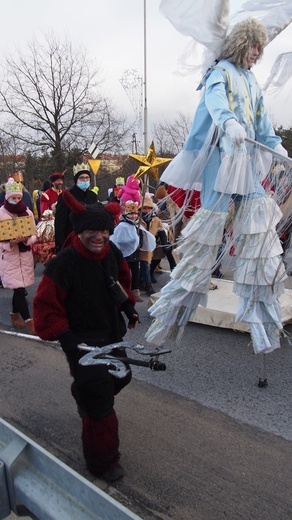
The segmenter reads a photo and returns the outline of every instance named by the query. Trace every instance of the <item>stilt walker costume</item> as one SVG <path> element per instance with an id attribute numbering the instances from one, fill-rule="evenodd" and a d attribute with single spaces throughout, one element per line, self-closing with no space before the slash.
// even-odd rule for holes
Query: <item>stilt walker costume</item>
<path id="1" fill-rule="evenodd" d="M 128 328 L 133 328 L 138 322 L 138 315 L 134 307 L 135 299 L 130 290 L 131 281 L 129 268 L 120 251 L 108 238 L 113 231 L 114 223 L 111 213 L 101 204 L 85 206 L 80 203 L 68 192 L 64 191 L 62 196 L 72 211 L 73 230 L 69 246 L 63 249 L 48 265 L 38 288 L 34 301 L 35 326 L 38 335 L 44 340 L 59 340 L 67 358 L 74 381 L 71 388 L 72 394 L 76 401 L 82 420 L 82 432 L 83 452 L 88 469 L 93 474 L 111 481 L 121 477 L 125 473 L 119 463 L 119 449 L 118 422 L 114 409 L 114 396 L 131 381 L 131 370 L 123 377 L 117 378 L 110 374 L 105 365 L 81 366 L 78 361 L 86 352 L 77 348 L 80 343 L 101 347 L 105 345 L 122 341 L 127 329 L 121 310 L 125 313 L 129 321 Z M 110 288 L 112 278 L 119 281 L 128 295 L 128 299 L 122 303 L 116 302 Z M 125 357 L 124 348 L 116 355 Z"/>
<path id="2" fill-rule="evenodd" d="M 217 255 L 223 236 L 230 204 L 234 207 L 233 242 L 226 245 L 225 252 L 235 244 L 236 266 L 234 277 L 234 291 L 239 297 L 239 306 L 235 320 L 249 322 L 254 351 L 267 353 L 279 347 L 279 333 L 282 328 L 280 305 L 278 299 L 284 291 L 285 269 L 281 258 L 282 249 L 276 230 L 282 214 L 272 196 L 266 194 L 262 183 L 278 153 L 284 161 L 288 154 L 281 144 L 281 139 L 275 134 L 263 102 L 262 92 L 250 68 L 261 57 L 267 40 L 267 32 L 264 26 L 254 19 L 250 18 L 235 26 L 225 41 L 220 56 L 206 74 L 202 83 L 204 91 L 195 116 L 192 128 L 182 151 L 174 158 L 161 177 L 161 181 L 176 187 L 185 189 L 190 194 L 201 181 L 201 207 L 190 220 L 182 232 L 176 251 L 182 259 L 172 273 L 170 282 L 162 289 L 160 299 L 148 310 L 155 319 L 146 334 L 147 341 L 160 346 L 170 337 L 180 338 L 185 326 L 199 304 L 206 306 L 212 270 L 222 260 Z M 263 144 L 276 153 L 267 162 L 256 143 Z"/>

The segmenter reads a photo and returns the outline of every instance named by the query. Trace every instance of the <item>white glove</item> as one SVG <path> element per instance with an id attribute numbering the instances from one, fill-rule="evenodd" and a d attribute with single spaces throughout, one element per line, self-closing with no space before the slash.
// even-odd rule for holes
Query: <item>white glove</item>
<path id="1" fill-rule="evenodd" d="M 245 139 L 247 136 L 245 131 L 243 127 L 236 120 L 232 118 L 233 119 L 228 119 L 224 124 L 224 130 L 227 136 L 229 136 L 232 141 L 234 145 L 238 146 L 243 143 Z"/>
<path id="2" fill-rule="evenodd" d="M 283 144 L 278 143 L 275 147 L 274 149 L 275 151 L 276 152 L 283 156 L 288 157 L 288 153 L 286 149 L 281 145 Z"/>

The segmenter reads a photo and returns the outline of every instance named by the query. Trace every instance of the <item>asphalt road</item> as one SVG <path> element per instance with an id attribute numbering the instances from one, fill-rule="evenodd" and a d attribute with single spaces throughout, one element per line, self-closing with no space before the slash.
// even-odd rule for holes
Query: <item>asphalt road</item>
<path id="1" fill-rule="evenodd" d="M 291 377 L 292 351 L 287 337 L 283 338 L 281 348 L 266 357 L 266 373 L 269 385 L 260 389 L 257 384 L 261 369 L 261 358 L 253 354 L 248 334 L 193 324 L 189 324 L 180 347 L 169 343 L 172 353 L 165 356 L 167 371 L 156 373 L 144 368 L 133 367 L 134 380 L 116 399 L 116 409 L 120 424 L 122 463 L 126 471 L 125 479 L 109 487 L 102 481 L 93 479 L 84 466 L 80 438 L 81 424 L 69 391 L 70 379 L 63 353 L 58 349 L 40 342 L 0 333 L 1 370 L 0 391 L 1 416 L 74 469 L 116 498 L 144 519 L 201 520 L 241 519 L 292 520 L 291 476 L 292 402 Z M 143 335 L 150 322 L 146 302 L 137 305 L 141 321 L 140 329 L 128 332 L 126 339 L 143 343 Z M 4 331 L 10 331 L 9 317 L 11 292 L 0 289 L 0 322 Z M 168 272 L 158 276 L 158 288 L 168 280 Z M 37 284 L 42 266 L 37 266 Z M 30 301 L 36 287 L 29 290 Z M 292 328 L 287 326 L 287 332 L 291 333 Z"/>

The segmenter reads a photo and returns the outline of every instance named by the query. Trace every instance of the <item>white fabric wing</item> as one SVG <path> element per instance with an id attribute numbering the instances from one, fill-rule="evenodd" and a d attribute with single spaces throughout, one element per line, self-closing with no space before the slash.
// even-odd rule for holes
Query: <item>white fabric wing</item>
<path id="1" fill-rule="evenodd" d="M 215 51 L 218 44 L 220 44 L 224 41 L 228 27 L 229 21 L 229 0 L 209 0 L 207 9 L 205 0 L 162 0 L 160 4 L 160 9 L 178 31 L 187 36 L 191 36 L 195 40 L 211 50 Z"/>
<path id="2" fill-rule="evenodd" d="M 292 20 L 292 0 L 247 0 L 238 7 L 238 3 L 227 0 L 209 0 L 207 9 L 205 0 L 161 0 L 160 9 L 165 16 L 180 33 L 190 37 L 194 40 L 189 42 L 179 61 L 178 67 L 181 74 L 193 73 L 200 68 L 204 74 L 207 68 L 211 66 L 215 59 L 220 55 L 225 38 L 231 31 L 235 24 L 249 17 L 255 18 L 267 28 L 268 34 L 268 43 L 290 24 Z"/>
<path id="3" fill-rule="evenodd" d="M 267 28 L 268 34 L 268 43 L 274 39 L 279 33 L 287 27 L 292 20 L 292 4 L 291 0 L 247 0 L 232 18 L 230 25 L 230 30 L 238 22 L 251 17 L 255 18 Z"/>
<path id="4" fill-rule="evenodd" d="M 275 61 L 272 68 L 269 76 L 262 90 L 268 94 L 274 93 L 276 89 L 281 87 L 286 84 L 287 81 L 291 81 L 292 75 L 292 52 L 286 52 L 288 53 L 283 53 L 278 56 Z M 291 93 L 291 87 L 290 90 Z"/>

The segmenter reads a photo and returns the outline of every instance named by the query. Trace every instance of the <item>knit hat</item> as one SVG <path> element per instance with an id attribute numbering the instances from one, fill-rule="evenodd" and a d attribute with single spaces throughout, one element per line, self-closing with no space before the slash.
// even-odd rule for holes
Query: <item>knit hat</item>
<path id="1" fill-rule="evenodd" d="M 125 214 L 134 213 L 138 213 L 138 203 L 131 200 L 130 200 L 125 203 L 124 215 Z"/>
<path id="2" fill-rule="evenodd" d="M 147 192 L 145 193 L 145 197 L 142 203 L 142 207 L 145 207 L 154 208 L 154 204 L 150 194 L 151 193 Z"/>
<path id="3" fill-rule="evenodd" d="M 81 175 L 84 173 L 88 174 L 91 180 L 91 173 L 90 166 L 88 163 L 82 162 L 84 163 L 78 163 L 75 165 L 73 165 L 73 167 L 74 183 L 76 184 L 79 177 Z"/>
<path id="4" fill-rule="evenodd" d="M 113 213 L 109 207 L 107 210 L 107 205 L 103 205 L 102 203 L 98 203 L 85 206 L 75 199 L 69 191 L 65 190 L 61 194 L 65 202 L 73 212 L 71 216 L 74 232 L 78 234 L 85 230 L 100 230 L 98 231 L 109 230 L 109 234 L 112 234 L 115 226 L 114 222 Z M 110 203 L 116 205 L 121 206 L 117 203 Z"/>
<path id="5" fill-rule="evenodd" d="M 117 177 L 116 180 L 116 186 L 121 186 L 125 185 L 125 179 L 122 177 Z"/>
<path id="6" fill-rule="evenodd" d="M 5 198 L 6 200 L 10 197 L 14 195 L 19 195 L 23 196 L 23 186 L 20 182 L 16 182 L 11 176 L 11 179 L 10 177 L 5 185 Z"/>
<path id="7" fill-rule="evenodd" d="M 64 174 L 61 172 L 55 172 L 50 176 L 50 180 L 52 183 L 59 179 L 63 179 L 64 178 Z"/>

